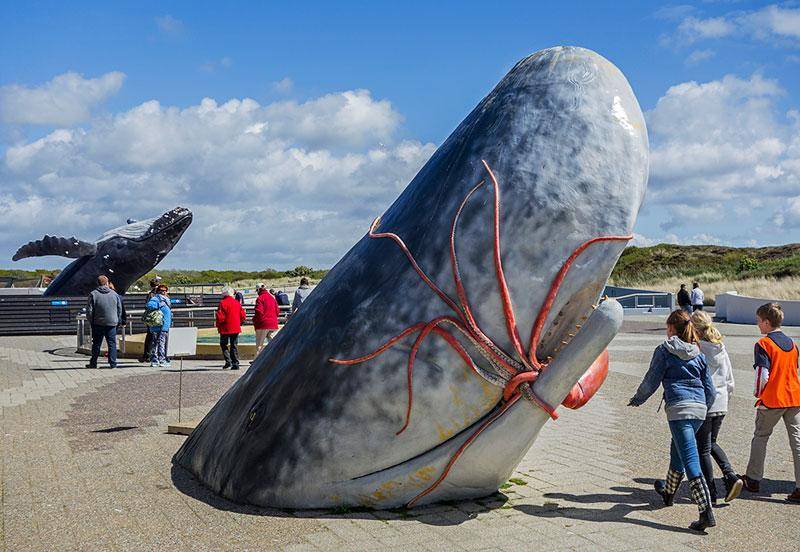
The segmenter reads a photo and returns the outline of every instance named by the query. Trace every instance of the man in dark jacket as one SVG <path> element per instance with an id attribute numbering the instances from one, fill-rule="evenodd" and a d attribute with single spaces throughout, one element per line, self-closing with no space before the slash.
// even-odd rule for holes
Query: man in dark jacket
<path id="1" fill-rule="evenodd" d="M 97 362 L 104 337 L 108 346 L 108 357 L 110 368 L 115 368 L 117 363 L 116 329 L 122 317 L 122 303 L 118 294 L 109 287 L 109 279 L 102 274 L 98 279 L 98 287 L 89 294 L 87 306 L 87 319 L 92 329 L 92 351 L 90 361 L 86 368 L 97 368 Z"/>
<path id="2" fill-rule="evenodd" d="M 139 358 L 139 362 L 150 362 L 153 348 L 153 335 L 147 330 L 143 350 L 143 355 Z M 156 276 L 150 280 L 150 290 L 146 297 L 145 303 L 146 303 L 158 294 L 157 287 L 161 284 L 162 278 L 158 276 Z"/>
<path id="3" fill-rule="evenodd" d="M 692 308 L 690 296 L 689 292 L 686 289 L 686 285 L 681 283 L 679 292 L 677 294 L 677 300 L 679 307 L 689 313 L 692 313 Z"/>

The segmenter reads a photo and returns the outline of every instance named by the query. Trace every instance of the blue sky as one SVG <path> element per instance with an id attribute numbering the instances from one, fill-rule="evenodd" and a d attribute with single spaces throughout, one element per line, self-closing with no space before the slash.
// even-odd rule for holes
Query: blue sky
<path id="1" fill-rule="evenodd" d="M 152 216 L 181 202 L 197 212 L 195 224 L 165 265 L 257 268 L 332 264 L 361 234 L 371 218 L 382 211 L 432 152 L 517 60 L 538 49 L 564 43 L 592 48 L 614 62 L 628 78 L 647 117 L 653 151 L 651 185 L 637 228 L 637 242 L 756 244 L 800 242 L 800 3 L 700 2 L 685 5 L 650 2 L 559 2 L 309 2 L 299 3 L 189 2 L 3 2 L 0 12 L 0 209 L 21 213 L 0 222 L 0 267 L 61 266 L 61 260 L 46 257 L 12 264 L 9 258 L 20 243 L 54 231 L 90 238 L 128 218 Z M 263 237 L 232 252 L 227 244 L 238 231 Z"/>

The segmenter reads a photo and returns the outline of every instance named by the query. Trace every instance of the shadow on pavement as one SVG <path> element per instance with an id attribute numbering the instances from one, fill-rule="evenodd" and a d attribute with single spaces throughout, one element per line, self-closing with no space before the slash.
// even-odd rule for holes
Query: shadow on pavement
<path id="1" fill-rule="evenodd" d="M 596 522 L 609 522 L 626 523 L 655 529 L 681 533 L 696 533 L 686 528 L 673 526 L 650 520 L 631 518 L 627 517 L 630 513 L 640 511 L 651 511 L 657 509 L 661 504 L 658 496 L 638 487 L 624 487 L 619 486 L 609 488 L 616 493 L 589 493 L 585 494 L 545 493 L 543 497 L 563 500 L 580 504 L 612 503 L 611 508 L 605 509 L 552 505 L 539 506 L 533 505 L 520 505 L 514 507 L 528 514 L 544 517 L 555 517 Z"/>
<path id="2" fill-rule="evenodd" d="M 396 520 L 400 519 L 411 520 L 434 526 L 446 526 L 457 525 L 474 518 L 479 514 L 503 507 L 508 499 L 505 495 L 499 492 L 484 498 L 464 502 L 476 507 L 474 512 L 467 512 L 453 508 L 447 508 L 447 516 L 442 514 L 443 507 L 455 506 L 459 503 L 447 502 L 412 509 L 400 508 L 385 510 L 375 510 L 367 508 L 297 509 L 266 508 L 235 503 L 217 495 L 199 483 L 193 475 L 184 468 L 173 464 L 171 471 L 171 478 L 176 489 L 188 496 L 220 510 L 257 516 L 288 517 L 320 519 L 375 519 Z"/>

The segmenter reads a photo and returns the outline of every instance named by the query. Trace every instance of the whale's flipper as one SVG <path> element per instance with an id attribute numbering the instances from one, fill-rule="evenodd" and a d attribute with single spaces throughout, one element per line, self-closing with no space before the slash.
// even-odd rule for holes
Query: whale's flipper
<path id="1" fill-rule="evenodd" d="M 73 237 L 68 238 L 51 236 L 45 235 L 43 239 L 29 242 L 29 243 L 19 248 L 12 259 L 16 261 L 24 258 L 40 256 L 53 255 L 76 259 L 96 253 L 96 244 L 83 241 Z"/>

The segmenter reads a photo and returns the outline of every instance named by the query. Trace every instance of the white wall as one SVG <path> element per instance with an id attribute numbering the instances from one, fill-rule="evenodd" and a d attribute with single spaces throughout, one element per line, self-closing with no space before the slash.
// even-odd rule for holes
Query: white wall
<path id="1" fill-rule="evenodd" d="M 777 302 L 781 304 L 784 314 L 784 325 L 791 326 L 800 326 L 800 300 L 778 300 L 763 298 L 754 298 L 730 293 L 716 295 L 716 315 L 721 318 L 725 318 L 729 322 L 751 324 L 755 324 L 756 320 L 755 312 L 759 306 L 769 302 Z"/>

